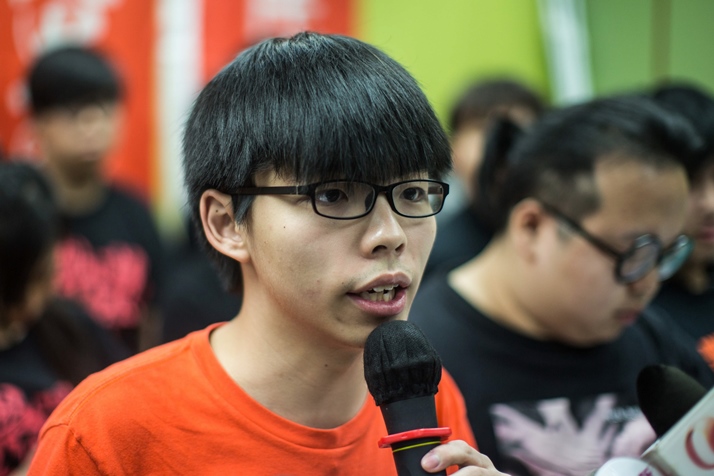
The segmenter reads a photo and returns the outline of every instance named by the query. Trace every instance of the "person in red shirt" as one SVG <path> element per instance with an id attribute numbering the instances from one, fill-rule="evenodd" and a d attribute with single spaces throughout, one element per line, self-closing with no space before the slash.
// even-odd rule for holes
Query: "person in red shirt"
<path id="1" fill-rule="evenodd" d="M 62 404 L 43 428 L 30 474 L 142 474 L 397 475 L 391 451 L 379 448 L 377 440 L 386 435 L 385 423 L 367 388 L 363 366 L 364 345 L 371 332 L 384 322 L 407 319 L 436 233 L 435 214 L 440 211 L 449 188 L 440 180 L 450 167 L 449 142 L 428 102 L 412 77 L 395 61 L 369 44 L 344 36 L 301 33 L 289 38 L 269 39 L 246 50 L 220 72 L 200 93 L 187 122 L 184 139 L 184 169 L 191 214 L 203 231 L 199 235 L 230 289 L 242 288 L 243 303 L 237 317 L 131 358 L 85 380 Z M 476 448 L 462 397 L 450 376 L 444 373 L 436 398 L 438 424 L 452 428 L 451 440 L 432 449 L 421 461 L 426 472 L 502 475 Z"/>

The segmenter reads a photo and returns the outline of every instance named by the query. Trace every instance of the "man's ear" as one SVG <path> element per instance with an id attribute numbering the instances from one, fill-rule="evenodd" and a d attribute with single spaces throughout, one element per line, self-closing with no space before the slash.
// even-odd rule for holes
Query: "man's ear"
<path id="1" fill-rule="evenodd" d="M 542 238 L 544 229 L 543 225 L 548 217 L 546 212 L 537 200 L 530 198 L 526 198 L 517 204 L 512 210 L 509 217 L 508 225 L 508 231 L 515 249 L 518 254 L 528 261 L 534 260 L 536 256 L 536 248 L 540 238 Z"/>
<path id="2" fill-rule="evenodd" d="M 249 258 L 249 253 L 247 249 L 245 238 L 245 227 L 239 225 L 235 222 L 231 196 L 212 189 L 203 192 L 199 204 L 199 208 L 203 230 L 208 241 L 217 251 L 239 262 L 246 262 Z"/>

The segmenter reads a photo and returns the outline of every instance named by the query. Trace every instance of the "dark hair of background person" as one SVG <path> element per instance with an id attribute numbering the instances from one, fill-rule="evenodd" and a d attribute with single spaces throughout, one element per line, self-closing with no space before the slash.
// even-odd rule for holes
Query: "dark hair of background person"
<path id="1" fill-rule="evenodd" d="M 474 191 L 469 206 L 481 220 L 481 225 L 488 227 L 491 223 L 488 213 L 481 204 L 482 196 L 481 179 L 482 169 L 485 176 L 490 176 L 493 163 L 482 159 L 487 154 L 500 153 L 498 149 L 506 145 L 511 138 L 501 137 L 490 143 L 487 139 L 493 135 L 492 130 L 506 122 L 514 126 L 504 135 L 515 134 L 522 128 L 529 127 L 549 110 L 542 98 L 534 91 L 525 85 L 515 80 L 507 78 L 494 78 L 474 83 L 463 93 L 451 111 L 449 122 L 451 135 L 468 126 L 477 126 L 484 131 L 483 155 L 469 180 Z"/>
<path id="2" fill-rule="evenodd" d="M 26 296 L 26 291 L 33 278 L 39 263 L 50 254 L 58 238 L 59 215 L 54 203 L 50 186 L 40 173 L 28 164 L 13 162 L 0 164 L 0 243 L 0 319 L 0 323 L 6 326 L 4 310 L 21 304 Z"/>
<path id="3" fill-rule="evenodd" d="M 533 91 L 519 82 L 506 78 L 493 78 L 478 82 L 467 88 L 457 101 L 451 111 L 448 124 L 450 133 L 454 133 L 467 124 L 480 123 L 497 117 L 512 108 L 520 108 L 532 112 L 535 118 L 545 113 L 546 107 L 541 98 Z"/>
<path id="4" fill-rule="evenodd" d="M 35 116 L 57 107 L 80 107 L 91 104 L 105 102 L 117 102 L 122 96 L 123 92 L 119 77 L 107 60 L 98 53 L 84 46 L 68 45 L 50 51 L 42 55 L 32 64 L 28 73 L 28 79 L 31 111 Z"/>
<path id="5" fill-rule="evenodd" d="M 634 95 L 624 95 L 606 98 L 549 112 L 525 134 L 509 120 L 500 120 L 494 127 L 488 139 L 480 181 L 480 211 L 489 218 L 496 233 L 504 232 L 511 209 L 523 199 L 531 197 L 559 206 L 562 212 L 577 220 L 597 210 L 599 206 L 599 199 L 594 180 L 594 167 L 601 159 L 642 162 L 658 168 L 672 167 L 691 160 L 700 153 L 702 141 L 688 122 L 666 111 L 647 98 Z"/>
<path id="6" fill-rule="evenodd" d="M 199 96 L 188 120 L 183 143 L 185 179 L 193 222 L 200 227 L 199 200 L 204 190 L 211 189 L 229 193 L 243 187 L 254 186 L 255 173 L 271 171 L 302 184 L 325 179 L 343 179 L 382 183 L 421 172 L 438 181 L 450 168 L 450 149 L 447 137 L 419 86 L 403 67 L 376 48 L 353 38 L 301 32 L 294 37 L 267 40 L 247 49 L 210 81 Z M 230 291 L 239 292 L 240 267 L 237 262 L 220 254 L 207 244 L 204 234 L 199 232 L 202 245 L 217 264 L 223 281 Z M 253 197 L 233 197 L 235 220 L 250 225 L 249 209 Z M 348 64 L 340 59 L 345 56 L 353 58 Z"/>
<path id="7" fill-rule="evenodd" d="M 31 164 L 15 161 L 0 163 L 0 324 L 7 327 L 6 310 L 21 304 L 25 298 L 28 287 L 38 272 L 48 272 L 40 265 L 51 256 L 59 233 L 59 215 L 50 186 L 42 174 Z M 128 355 L 120 346 L 112 347 L 110 341 L 97 339 L 97 335 L 80 326 L 72 314 L 78 308 L 71 302 L 52 298 L 33 328 L 45 360 L 57 373 L 59 377 L 76 385 L 85 377 Z M 92 320 L 87 316 L 87 323 Z"/>
<path id="8" fill-rule="evenodd" d="M 690 178 L 694 178 L 704 166 L 710 164 L 714 161 L 714 97 L 693 84 L 681 82 L 660 85 L 653 90 L 651 96 L 656 103 L 667 110 L 680 115 L 688 120 L 703 140 L 703 146 L 700 154 L 683 163 L 687 169 Z"/>
<path id="9" fill-rule="evenodd" d="M 474 214 L 480 218 L 482 225 L 492 233 L 498 232 L 501 225 L 499 215 L 501 211 L 496 209 L 500 189 L 503 185 L 508 168 L 507 157 L 512 147 L 525 133 L 523 129 L 506 117 L 495 119 L 489 128 L 486 134 L 482 163 L 475 179 L 477 183 L 476 194 L 471 203 L 471 208 Z"/>

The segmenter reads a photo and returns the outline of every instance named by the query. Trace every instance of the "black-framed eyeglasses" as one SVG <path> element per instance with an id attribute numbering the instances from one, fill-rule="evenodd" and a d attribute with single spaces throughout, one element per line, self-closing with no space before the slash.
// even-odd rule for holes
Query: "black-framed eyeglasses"
<path id="1" fill-rule="evenodd" d="M 333 180 L 304 185 L 293 186 L 245 187 L 228 193 L 235 196 L 256 195 L 305 195 L 311 198 L 313 208 L 316 214 L 328 218 L 342 220 L 356 219 L 367 215 L 372 211 L 379 193 L 384 193 L 393 211 L 399 215 L 410 218 L 425 218 L 439 213 L 443 207 L 444 202 L 449 190 L 448 184 L 439 181 L 424 179 L 415 179 L 397 182 L 389 185 L 379 185 L 358 181 Z"/>
<path id="2" fill-rule="evenodd" d="M 600 239 L 590 234 L 577 222 L 561 212 L 555 207 L 549 204 L 541 202 L 544 209 L 564 223 L 598 249 L 614 258 L 616 263 L 615 276 L 617 281 L 624 284 L 633 283 L 645 277 L 652 269 L 657 268 L 660 281 L 667 279 L 678 270 L 687 259 L 693 248 L 693 242 L 685 235 L 678 235 L 673 244 L 665 248 L 657 236 L 650 234 L 646 234 L 636 238 L 628 250 L 621 253 Z"/>

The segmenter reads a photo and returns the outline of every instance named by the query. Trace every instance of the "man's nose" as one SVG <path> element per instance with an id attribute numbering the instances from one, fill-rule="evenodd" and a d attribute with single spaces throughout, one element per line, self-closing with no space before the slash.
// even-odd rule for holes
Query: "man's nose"
<path id="1" fill-rule="evenodd" d="M 400 253 L 406 245 L 406 235 L 399 219 L 400 218 L 392 208 L 385 194 L 381 193 L 377 195 L 372 212 L 366 217 L 369 221 L 368 228 L 365 234 L 364 245 L 364 251 L 371 255 L 381 252 L 395 252 Z"/>

